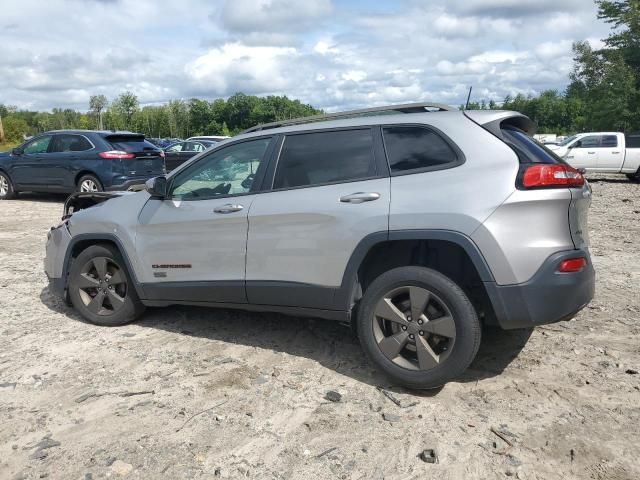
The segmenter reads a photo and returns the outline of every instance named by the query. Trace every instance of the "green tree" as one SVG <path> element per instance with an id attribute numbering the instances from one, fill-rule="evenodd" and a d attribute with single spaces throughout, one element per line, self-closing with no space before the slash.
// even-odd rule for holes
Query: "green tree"
<path id="1" fill-rule="evenodd" d="M 96 122 L 97 128 L 101 130 L 104 129 L 103 121 L 102 117 L 102 113 L 107 106 L 108 102 L 106 95 L 90 95 L 89 107 L 90 111 L 96 118 Z"/>
<path id="2" fill-rule="evenodd" d="M 127 91 L 118 96 L 113 102 L 111 106 L 114 116 L 118 117 L 118 128 L 124 128 L 129 129 L 133 127 L 132 122 L 133 116 L 139 109 L 139 104 L 137 96 L 134 93 Z"/>
<path id="3" fill-rule="evenodd" d="M 29 126 L 25 120 L 15 115 L 10 115 L 3 119 L 3 125 L 4 129 L 5 137 L 8 142 L 17 143 L 22 142 L 24 137 L 29 131 Z"/>

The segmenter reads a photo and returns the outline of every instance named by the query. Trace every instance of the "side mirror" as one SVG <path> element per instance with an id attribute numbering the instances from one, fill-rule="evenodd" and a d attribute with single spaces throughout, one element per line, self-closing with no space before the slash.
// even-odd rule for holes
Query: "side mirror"
<path id="1" fill-rule="evenodd" d="M 18 156 L 22 155 L 23 152 L 21 148 L 17 147 L 12 150 L 12 155 Z"/>
<path id="2" fill-rule="evenodd" d="M 148 193 L 153 197 L 163 199 L 167 196 L 167 180 L 165 176 L 160 176 L 149 179 L 145 183 L 145 188 Z"/>

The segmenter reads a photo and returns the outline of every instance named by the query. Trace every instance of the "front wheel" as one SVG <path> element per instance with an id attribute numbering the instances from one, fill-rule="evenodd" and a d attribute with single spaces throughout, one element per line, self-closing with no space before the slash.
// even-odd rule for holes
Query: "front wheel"
<path id="1" fill-rule="evenodd" d="M 362 347 L 373 362 L 396 383 L 410 388 L 423 389 L 436 388 L 463 373 L 475 357 L 480 344 L 481 328 L 475 309 L 461 288 L 448 278 L 434 270 L 422 267 L 402 267 L 388 271 L 377 278 L 366 291 L 359 306 L 358 321 L 358 333 Z"/>
<path id="2" fill-rule="evenodd" d="M 636 173 L 632 173 L 626 174 L 627 178 L 632 181 L 635 182 L 640 182 L 640 168 Z"/>
<path id="3" fill-rule="evenodd" d="M 5 173 L 0 171 L 0 200 L 7 200 L 11 199 L 15 197 L 15 193 L 13 185 L 10 178 Z"/>
<path id="4" fill-rule="evenodd" d="M 142 314 L 145 308 L 136 293 L 135 288 L 127 271 L 122 257 L 118 251 L 110 245 L 94 245 L 81 252 L 73 262 L 69 276 L 68 290 L 70 299 L 76 310 L 88 321 L 95 324 L 105 326 L 113 326 L 126 324 L 134 320 Z"/>

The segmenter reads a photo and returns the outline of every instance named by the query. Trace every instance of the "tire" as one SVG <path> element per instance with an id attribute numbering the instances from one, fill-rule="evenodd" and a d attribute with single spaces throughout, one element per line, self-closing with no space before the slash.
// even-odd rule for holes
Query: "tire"
<path id="1" fill-rule="evenodd" d="M 627 177 L 630 181 L 635 182 L 640 182 L 640 168 L 637 173 L 626 174 Z"/>
<path id="2" fill-rule="evenodd" d="M 93 175 L 88 174 L 83 176 L 77 181 L 76 192 L 89 192 L 94 191 L 101 192 L 104 190 L 102 185 L 100 181 Z"/>
<path id="3" fill-rule="evenodd" d="M 422 267 L 401 267 L 389 271 L 376 278 L 366 291 L 359 306 L 358 322 L 358 335 L 363 349 L 373 363 L 397 384 L 414 389 L 430 389 L 439 387 L 463 373 L 474 359 L 480 346 L 481 326 L 475 309 L 462 289 L 447 277 L 434 270 Z"/>
<path id="4" fill-rule="evenodd" d="M 12 199 L 16 197 L 16 193 L 13 186 L 11 180 L 8 175 L 1 171 L 0 172 L 0 200 L 7 200 Z"/>
<path id="5" fill-rule="evenodd" d="M 145 308 L 137 295 L 134 285 L 126 268 L 126 264 L 117 249 L 109 245 L 94 245 L 81 252 L 74 260 L 70 270 L 68 288 L 69 297 L 74 307 L 85 319 L 94 324 L 104 326 L 118 326 L 134 321 L 144 312 Z"/>

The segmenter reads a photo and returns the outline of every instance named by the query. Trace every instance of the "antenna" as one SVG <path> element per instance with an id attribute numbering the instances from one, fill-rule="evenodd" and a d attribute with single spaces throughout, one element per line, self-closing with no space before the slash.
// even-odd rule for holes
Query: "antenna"
<path id="1" fill-rule="evenodd" d="M 464 111 L 465 109 L 466 111 L 469 107 L 470 100 L 472 92 L 473 87 L 471 86 L 470 86 L 468 95 L 465 107 Z"/>

